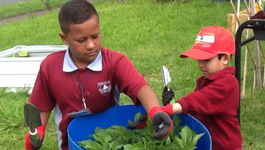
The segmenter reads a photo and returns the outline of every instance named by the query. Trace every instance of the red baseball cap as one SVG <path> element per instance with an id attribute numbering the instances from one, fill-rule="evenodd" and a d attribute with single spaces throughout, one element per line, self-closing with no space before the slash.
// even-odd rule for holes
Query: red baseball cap
<path id="1" fill-rule="evenodd" d="M 198 60 L 204 60 L 209 59 L 218 55 L 219 54 L 235 54 L 235 47 L 234 38 L 230 31 L 222 27 L 220 27 L 216 25 L 212 26 L 208 26 L 201 29 L 196 38 L 193 46 L 192 49 L 188 50 L 184 52 L 179 56 L 182 58 L 189 57 Z"/>

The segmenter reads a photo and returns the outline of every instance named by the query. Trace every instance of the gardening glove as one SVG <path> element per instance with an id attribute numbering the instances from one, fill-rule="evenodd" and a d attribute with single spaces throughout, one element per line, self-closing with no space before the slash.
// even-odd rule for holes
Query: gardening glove
<path id="1" fill-rule="evenodd" d="M 36 143 L 30 136 L 30 132 L 27 133 L 25 139 L 25 148 L 28 150 L 36 150 L 40 148 L 41 148 L 44 138 L 45 128 L 46 128 L 44 124 L 40 125 L 42 126 L 36 128 L 37 132 L 39 136 L 39 141 Z"/>
<path id="2" fill-rule="evenodd" d="M 161 108 L 163 112 L 164 112 L 170 116 L 173 114 L 173 104 L 167 104 L 166 106 L 162 106 Z"/>
<path id="3" fill-rule="evenodd" d="M 139 129 L 147 126 L 147 112 L 146 112 L 140 116 L 139 119 L 133 122 L 129 122 L 127 125 L 128 128 L 131 129 Z"/>
<path id="4" fill-rule="evenodd" d="M 139 117 L 139 119 L 133 122 L 129 122 L 127 125 L 128 128 L 131 129 L 139 129 L 147 126 L 147 113 L 145 112 L 144 114 Z M 167 103 L 163 101 L 163 104 L 164 106 L 168 104 L 171 99 L 172 101 L 172 97 L 174 97 L 174 93 L 172 89 L 171 88 L 169 92 L 167 87 L 168 86 L 166 86 L 163 91 L 163 94 L 165 94 L 161 97 L 165 99 L 165 101 L 169 101 Z M 172 114 L 172 105 L 171 105 L 167 107 L 162 107 L 163 111 L 167 113 L 170 117 Z M 168 109 L 169 108 L 171 109 Z"/>
<path id="5" fill-rule="evenodd" d="M 173 122 L 169 115 L 165 112 L 164 112 L 162 108 L 158 106 L 155 106 L 154 108 L 153 106 L 149 112 L 149 116 L 152 121 L 152 124 L 154 129 L 156 133 L 152 134 L 151 133 L 151 137 L 158 140 L 163 139 L 170 133 L 173 127 Z M 168 107 L 167 110 L 170 114 L 170 107 Z M 171 108 L 171 115 L 173 110 Z"/>
<path id="6" fill-rule="evenodd" d="M 170 101 L 174 98 L 175 94 L 173 90 L 174 89 L 168 89 L 168 88 L 166 85 L 163 90 L 162 97 L 162 102 L 164 106 L 165 106 L 170 103 Z"/>
<path id="7" fill-rule="evenodd" d="M 127 125 L 128 129 L 139 129 L 147 126 L 147 114 L 146 112 L 140 116 L 139 119 L 133 122 L 129 122 Z M 169 115 L 170 117 L 172 114 L 173 108 L 172 104 L 168 104 L 167 106 L 163 107 L 161 107 L 163 111 Z"/>

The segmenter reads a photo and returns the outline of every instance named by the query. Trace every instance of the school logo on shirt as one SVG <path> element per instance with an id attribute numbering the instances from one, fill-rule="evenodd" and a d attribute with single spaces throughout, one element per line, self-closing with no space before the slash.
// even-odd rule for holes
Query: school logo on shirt
<path id="1" fill-rule="evenodd" d="M 98 90 L 101 94 L 105 96 L 107 93 L 111 91 L 111 85 L 110 81 L 105 81 L 103 82 L 98 82 Z"/>

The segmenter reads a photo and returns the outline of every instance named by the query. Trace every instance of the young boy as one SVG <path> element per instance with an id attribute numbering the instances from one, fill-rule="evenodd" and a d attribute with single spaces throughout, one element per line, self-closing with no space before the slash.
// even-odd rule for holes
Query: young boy
<path id="1" fill-rule="evenodd" d="M 118 93 L 123 92 L 131 98 L 135 105 L 143 105 L 153 122 L 154 129 L 158 127 L 161 123 L 167 125 L 163 130 L 157 131 L 154 135 L 155 138 L 161 139 L 168 135 L 173 127 L 173 123 L 169 116 L 161 110 L 158 98 L 143 77 L 136 69 L 128 58 L 122 54 L 102 47 L 100 31 L 100 25 L 98 15 L 96 9 L 86 0 L 70 0 L 61 7 L 58 18 L 62 32 L 59 35 L 64 44 L 69 46 L 67 50 L 56 52 L 46 57 L 41 64 L 39 72 L 31 95 L 28 102 L 34 105 L 39 109 L 42 123 L 37 129 L 40 139 L 37 143 L 31 140 L 29 133 L 26 134 L 25 141 L 25 149 L 36 149 L 41 147 L 44 137 L 45 130 L 51 111 L 55 108 L 54 112 L 58 135 L 58 144 L 60 150 L 68 150 L 67 127 L 75 115 L 80 115 L 81 112 L 90 113 L 96 113 L 101 112 L 115 105 L 115 86 L 119 89 Z"/>
<path id="2" fill-rule="evenodd" d="M 180 55 L 181 58 L 189 57 L 197 60 L 198 66 L 202 73 L 202 76 L 197 79 L 197 85 L 194 91 L 190 93 L 186 96 L 180 99 L 174 104 L 168 104 L 162 109 L 170 115 L 172 114 L 185 114 L 189 113 L 203 123 L 210 132 L 212 139 L 212 150 L 242 150 L 242 138 L 237 117 L 237 109 L 239 105 L 239 85 L 237 80 L 234 75 L 235 69 L 234 67 L 228 67 L 227 65 L 231 58 L 232 54 L 235 54 L 235 48 L 234 39 L 231 33 L 227 29 L 214 25 L 216 26 L 208 26 L 201 29 L 196 38 L 193 48 L 185 52 Z M 168 91 L 164 90 L 162 97 L 163 104 L 167 104 L 173 98 L 174 94 L 172 89 Z"/>

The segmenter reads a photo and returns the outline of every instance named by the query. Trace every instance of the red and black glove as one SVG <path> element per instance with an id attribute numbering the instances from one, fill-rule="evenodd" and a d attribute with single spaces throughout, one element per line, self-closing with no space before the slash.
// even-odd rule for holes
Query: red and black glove
<path id="1" fill-rule="evenodd" d="M 174 98 L 175 94 L 173 90 L 174 89 L 168 89 L 168 88 L 166 85 L 163 90 L 162 97 L 162 102 L 164 106 L 165 106 L 170 103 L 170 101 Z"/>
<path id="2" fill-rule="evenodd" d="M 152 121 L 152 124 L 154 129 L 156 133 L 152 134 L 151 135 L 152 138 L 160 140 L 161 139 L 165 138 L 171 131 L 173 127 L 173 122 L 169 115 L 170 113 L 172 116 L 172 107 L 168 106 L 164 107 L 155 106 L 154 108 L 153 106 L 149 112 L 149 116 Z"/>
<path id="3" fill-rule="evenodd" d="M 140 116 L 138 120 L 131 122 L 128 123 L 127 126 L 129 129 L 139 129 L 147 126 L 147 112 L 144 113 L 144 114 Z"/>
<path id="4" fill-rule="evenodd" d="M 167 106 L 161 107 L 157 106 L 150 109 L 149 115 L 152 121 L 153 127 L 156 132 L 156 133 L 151 135 L 152 138 L 157 139 L 162 139 L 166 137 L 171 131 L 173 127 L 173 123 L 170 117 L 171 116 L 173 112 L 173 108 L 172 104 L 168 104 Z M 137 129 L 142 128 L 147 126 L 147 113 L 145 112 L 144 114 L 140 116 L 138 120 L 133 122 L 128 123 L 127 126 L 130 129 Z"/>
<path id="5" fill-rule="evenodd" d="M 133 122 L 129 122 L 127 125 L 128 128 L 131 129 L 137 129 L 142 128 L 147 126 L 147 113 L 145 112 L 144 114 L 139 117 L 139 119 Z M 167 86 L 165 86 L 163 90 L 162 97 L 162 101 L 164 106 L 165 106 L 173 99 L 175 94 L 174 93 L 173 89 L 169 89 L 169 91 Z M 170 117 L 172 114 L 172 110 L 171 111 L 169 110 L 173 108 L 172 107 L 172 105 L 171 105 L 168 107 L 164 107 L 166 108 L 162 107 L 163 111 L 167 113 Z M 165 109 L 168 108 L 169 108 L 169 109 Z M 171 106 L 171 107 L 170 109 L 170 106 Z"/>
<path id="6" fill-rule="evenodd" d="M 30 133 L 28 132 L 25 137 L 25 148 L 28 150 L 39 150 L 37 149 L 41 148 L 44 138 L 45 128 L 46 128 L 44 124 L 40 125 L 42 126 L 36 128 L 37 132 L 39 136 L 39 138 L 38 142 L 36 142 L 30 137 Z"/>

